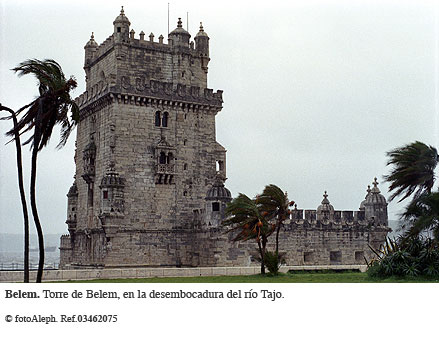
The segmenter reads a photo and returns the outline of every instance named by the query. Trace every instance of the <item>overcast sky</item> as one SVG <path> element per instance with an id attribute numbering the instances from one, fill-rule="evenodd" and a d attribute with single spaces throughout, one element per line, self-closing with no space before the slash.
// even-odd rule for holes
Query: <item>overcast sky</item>
<path id="1" fill-rule="evenodd" d="M 285 3 L 273 1 L 263 6 L 259 2 L 215 1 L 170 1 L 171 30 L 176 27 L 177 18 L 182 17 L 186 29 L 186 13 L 189 12 L 189 31 L 194 38 L 201 20 L 210 38 L 209 88 L 224 90 L 224 108 L 217 117 L 217 139 L 227 150 L 227 186 L 235 197 L 240 191 L 254 197 L 267 184 L 274 183 L 284 189 L 300 208 L 317 208 L 326 189 L 334 209 L 357 210 L 366 193 L 366 187 L 377 177 L 383 194 L 388 197 L 383 175 L 388 173 L 385 153 L 393 148 L 418 140 L 439 147 L 437 102 L 438 6 L 434 1 L 298 1 Z M 4 1 L 0 2 L 0 103 L 16 110 L 37 96 L 36 81 L 29 77 L 18 78 L 10 69 L 28 58 L 53 58 L 61 64 L 67 76 L 74 75 L 80 84 L 73 95 L 78 96 L 84 91 L 85 83 L 83 67 L 84 47 L 93 30 L 96 42 L 101 43 L 114 31 L 112 23 L 123 5 L 137 38 L 142 29 L 148 36 L 151 31 L 156 37 L 167 34 L 167 1 L 108 1 L 102 2 L 80 1 Z M 56 131 L 50 145 L 40 153 L 37 182 L 37 201 L 45 233 L 66 233 L 66 194 L 73 181 L 75 132 L 64 149 L 57 151 L 58 134 Z M 11 127 L 5 122 L 0 122 L 0 232 L 22 233 L 22 218 L 17 181 L 14 144 L 6 145 L 5 131 Z M 395 219 L 403 206 L 392 201 L 389 205 L 390 218 Z M 26 182 L 28 187 L 30 151 L 26 147 L 24 155 Z"/>

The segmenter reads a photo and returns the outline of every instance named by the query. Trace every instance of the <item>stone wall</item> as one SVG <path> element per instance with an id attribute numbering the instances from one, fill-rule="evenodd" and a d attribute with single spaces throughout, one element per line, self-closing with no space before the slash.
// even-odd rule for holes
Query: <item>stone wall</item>
<path id="1" fill-rule="evenodd" d="M 69 257 L 70 261 L 60 261 L 61 268 L 68 267 L 69 262 L 71 267 L 93 267 L 97 266 L 110 267 L 137 266 L 164 267 L 198 267 L 221 266 L 238 266 L 259 265 L 253 258 L 258 255 L 256 243 L 251 241 L 245 242 L 231 242 L 232 235 L 224 233 L 224 228 L 218 227 L 212 227 L 208 229 L 141 230 L 121 229 L 110 238 L 102 231 L 98 231 L 87 234 L 77 232 L 71 256 L 63 255 L 63 259 Z M 306 222 L 301 224 L 290 222 L 285 225 L 280 234 L 280 251 L 284 256 L 287 265 L 340 265 L 365 264 L 365 257 L 369 262 L 373 255 L 369 245 L 377 249 L 384 241 L 389 230 L 386 226 L 338 225 L 331 223 L 319 223 L 311 224 Z M 269 238 L 268 249 L 274 250 L 274 235 Z"/>

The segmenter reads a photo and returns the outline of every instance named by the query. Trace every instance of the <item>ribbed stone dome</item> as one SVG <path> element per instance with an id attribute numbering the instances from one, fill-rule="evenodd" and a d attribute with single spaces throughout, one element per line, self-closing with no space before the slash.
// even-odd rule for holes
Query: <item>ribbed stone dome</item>
<path id="1" fill-rule="evenodd" d="M 129 19 L 125 16 L 123 7 L 123 5 L 119 16 L 117 16 L 113 23 L 113 25 L 117 24 L 118 23 L 123 23 L 129 25 L 130 25 L 130 23 Z"/>
<path id="2" fill-rule="evenodd" d="M 110 164 L 109 168 L 105 176 L 102 178 L 100 188 L 107 187 L 123 187 L 125 186 L 125 182 L 124 178 L 120 177 L 118 173 L 114 170 L 114 164 Z"/>
<path id="3" fill-rule="evenodd" d="M 323 212 L 327 212 L 332 213 L 334 210 L 333 206 L 332 206 L 327 198 L 328 196 L 326 191 L 325 191 L 323 196 L 324 198 L 321 203 L 321 204 L 317 209 L 317 214 L 319 214 Z"/>
<path id="4" fill-rule="evenodd" d="M 387 205 L 387 202 L 385 198 L 380 192 L 379 188 L 377 187 L 378 185 L 377 178 L 375 178 L 373 183 L 374 187 L 371 189 L 370 194 L 369 193 L 366 197 L 365 204 L 370 204 L 377 205 L 375 204 Z"/>
<path id="5" fill-rule="evenodd" d="M 180 17 L 178 20 L 177 28 L 173 30 L 170 34 L 171 35 L 178 35 L 176 34 L 186 35 L 190 37 L 190 33 L 187 31 L 182 27 L 182 22 Z"/>
<path id="6" fill-rule="evenodd" d="M 200 27 L 199 31 L 196 35 L 196 37 L 208 37 L 207 33 L 204 30 L 202 23 L 200 21 Z"/>
<path id="7" fill-rule="evenodd" d="M 98 46 L 98 45 L 94 39 L 94 34 L 92 31 L 92 34 L 90 38 L 90 39 L 85 46 L 85 48 L 97 48 Z"/>
<path id="8" fill-rule="evenodd" d="M 228 202 L 232 200 L 231 193 L 225 186 L 223 182 L 224 181 L 217 177 L 214 184 L 213 185 L 208 191 L 206 196 L 206 200 L 217 200 L 224 201 Z"/>

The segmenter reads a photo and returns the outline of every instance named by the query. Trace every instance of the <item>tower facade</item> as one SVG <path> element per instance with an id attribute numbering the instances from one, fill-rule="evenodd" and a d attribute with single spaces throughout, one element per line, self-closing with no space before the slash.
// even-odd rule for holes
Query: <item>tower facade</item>
<path id="1" fill-rule="evenodd" d="M 223 185 L 226 177 L 226 151 L 215 139 L 215 116 L 222 108 L 222 92 L 207 88 L 209 53 L 209 38 L 201 24 L 194 43 L 179 18 L 177 26 L 169 35 L 166 44 L 162 35 L 155 42 L 153 32 L 147 41 L 143 32 L 137 38 L 123 9 L 113 22 L 113 33 L 99 46 L 92 36 L 85 46 L 86 91 L 76 99 L 80 109 L 80 121 L 77 128 L 75 159 L 76 166 L 75 181 L 68 195 L 68 228 L 70 235 L 70 249 L 64 238 L 60 266 L 193 265 L 192 259 L 185 258 L 184 251 L 196 252 L 197 241 L 182 238 L 193 236 L 196 227 L 204 223 L 207 216 L 205 212 L 207 192 L 215 185 Z"/>
<path id="2" fill-rule="evenodd" d="M 169 35 L 166 44 L 161 34 L 156 41 L 152 32 L 146 40 L 142 30 L 137 38 L 123 9 L 113 22 L 113 32 L 101 45 L 96 42 L 93 34 L 85 46 L 86 91 L 76 99 L 80 109 L 80 121 L 77 127 L 75 158 L 76 169 L 74 182 L 67 195 L 67 215 L 68 235 L 62 236 L 60 244 L 60 268 L 168 266 L 237 266 L 260 265 L 252 258 L 257 249 L 254 242 L 232 243 L 233 234 L 225 232 L 221 222 L 224 217 L 226 205 L 233 198 L 224 184 L 226 177 L 226 150 L 215 139 L 215 117 L 222 108 L 222 92 L 207 88 L 208 65 L 210 60 L 209 38 L 202 25 L 193 42 L 179 19 L 176 27 Z M 317 209 L 305 210 L 295 208 L 279 234 L 280 248 L 288 265 L 364 264 L 364 259 L 370 260 L 374 255 L 369 246 L 378 249 L 389 233 L 386 200 L 380 193 L 376 179 L 357 211 L 334 210 L 325 191 L 321 204 Z M 273 242 L 267 247 L 273 251 Z"/>

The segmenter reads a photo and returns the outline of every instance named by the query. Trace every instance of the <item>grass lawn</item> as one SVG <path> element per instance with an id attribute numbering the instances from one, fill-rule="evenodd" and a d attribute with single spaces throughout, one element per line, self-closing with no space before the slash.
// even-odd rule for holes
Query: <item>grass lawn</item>
<path id="1" fill-rule="evenodd" d="M 398 278 L 394 277 L 385 279 L 381 279 L 369 278 L 366 273 L 354 272 L 345 272 L 341 273 L 327 272 L 301 272 L 297 273 L 280 274 L 277 276 L 272 276 L 268 274 L 264 276 L 260 275 L 240 276 L 225 276 L 181 277 L 148 278 L 130 279 L 93 280 L 81 281 L 69 281 L 67 282 L 83 283 L 81 282 L 90 283 L 378 283 L 382 282 L 387 283 L 416 283 L 439 282 L 439 277 L 431 278 L 422 277 L 414 278 Z"/>

